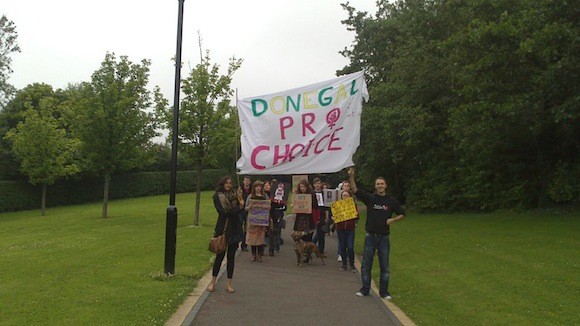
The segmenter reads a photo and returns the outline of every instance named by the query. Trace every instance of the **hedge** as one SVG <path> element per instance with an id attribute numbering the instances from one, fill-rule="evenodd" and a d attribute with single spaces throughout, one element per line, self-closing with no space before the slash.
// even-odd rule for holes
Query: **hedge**
<path id="1" fill-rule="evenodd" d="M 109 195 L 109 199 L 117 199 L 169 194 L 170 172 L 142 172 L 130 174 L 112 176 Z M 58 181 L 53 185 L 47 187 L 47 207 L 61 206 L 102 201 L 103 195 L 104 179 L 95 177 L 87 177 L 80 179 L 72 179 Z M 34 186 L 25 181 L 0 181 L 0 212 L 36 209 L 40 208 L 42 191 L 42 185 Z M 179 171 L 177 175 L 176 193 L 192 192 L 196 190 L 196 171 Z M 222 169 L 214 169 L 202 171 L 201 184 L 201 190 L 212 190 L 219 179 L 228 172 Z"/>

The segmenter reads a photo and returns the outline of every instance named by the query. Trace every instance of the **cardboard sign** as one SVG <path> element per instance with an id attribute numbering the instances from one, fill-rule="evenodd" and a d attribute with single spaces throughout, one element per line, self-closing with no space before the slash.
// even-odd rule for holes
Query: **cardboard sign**
<path id="1" fill-rule="evenodd" d="M 270 200 L 264 200 L 250 199 L 249 203 L 248 220 L 249 225 L 265 226 L 269 225 Z"/>
<path id="2" fill-rule="evenodd" d="M 331 204 L 338 200 L 340 191 L 336 189 L 323 189 L 324 201 L 324 206 L 327 207 L 331 207 Z"/>
<path id="3" fill-rule="evenodd" d="M 353 219 L 357 217 L 357 212 L 353 197 L 343 199 L 339 200 L 332 203 L 331 208 L 333 216 L 334 223 L 339 223 L 348 220 Z"/>
<path id="4" fill-rule="evenodd" d="M 292 199 L 292 213 L 297 214 L 301 213 L 310 214 L 312 213 L 312 195 L 310 194 L 293 194 Z"/>
<path id="5" fill-rule="evenodd" d="M 308 182 L 308 175 L 293 175 L 292 178 L 292 189 L 297 189 L 298 187 L 299 182 L 302 180 L 307 180 Z"/>

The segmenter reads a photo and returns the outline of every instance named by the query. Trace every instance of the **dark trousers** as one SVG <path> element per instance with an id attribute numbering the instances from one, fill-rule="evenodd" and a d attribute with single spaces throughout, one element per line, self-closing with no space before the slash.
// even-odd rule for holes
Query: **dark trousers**
<path id="1" fill-rule="evenodd" d="M 213 266 L 212 276 L 217 277 L 223 260 L 227 252 L 227 278 L 231 279 L 233 277 L 234 265 L 235 254 L 239 244 L 237 242 L 232 244 L 228 244 L 226 251 L 222 253 L 216 255 L 216 257 Z"/>
<path id="2" fill-rule="evenodd" d="M 317 247 L 320 253 L 324 253 L 325 247 L 325 234 L 322 230 L 322 226 L 326 224 L 324 223 L 318 223 L 317 227 L 316 228 L 316 232 L 313 238 L 313 242 L 317 244 Z"/>

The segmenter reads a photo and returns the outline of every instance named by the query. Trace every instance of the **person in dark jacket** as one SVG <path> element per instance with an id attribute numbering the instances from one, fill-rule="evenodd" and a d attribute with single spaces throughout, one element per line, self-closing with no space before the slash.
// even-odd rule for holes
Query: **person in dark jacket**
<path id="1" fill-rule="evenodd" d="M 228 293 L 236 292 L 232 286 L 232 282 L 234 267 L 234 262 L 235 254 L 240 242 L 243 238 L 242 222 L 239 217 L 244 205 L 244 201 L 240 190 L 237 192 L 233 190 L 233 184 L 231 176 L 223 176 L 217 184 L 213 199 L 214 205 L 218 213 L 218 217 L 214 232 L 214 237 L 218 236 L 225 230 L 227 245 L 226 252 L 217 254 L 213 266 L 212 279 L 207 289 L 210 293 L 214 291 L 217 278 L 222 262 L 227 252 L 227 284 L 226 289 Z"/>
<path id="2" fill-rule="evenodd" d="M 390 229 L 390 225 L 401 220 L 405 217 L 405 213 L 398 201 L 393 197 L 386 195 L 387 184 L 384 178 L 378 176 L 375 180 L 375 193 L 371 194 L 357 188 L 355 181 L 355 174 L 354 167 L 351 167 L 348 172 L 351 189 L 359 200 L 363 202 L 367 207 L 367 218 L 365 226 L 366 233 L 361 270 L 361 274 L 362 288 L 355 294 L 360 297 L 369 295 L 371 279 L 371 274 L 373 259 L 375 251 L 378 251 L 380 271 L 379 284 L 379 292 L 380 297 L 390 300 L 391 296 L 388 291 L 389 275 L 389 261 L 390 243 L 389 239 Z"/>

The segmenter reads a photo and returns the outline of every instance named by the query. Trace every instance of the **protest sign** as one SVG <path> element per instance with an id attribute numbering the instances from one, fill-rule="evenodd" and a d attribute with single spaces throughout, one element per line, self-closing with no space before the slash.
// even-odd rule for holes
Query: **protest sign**
<path id="1" fill-rule="evenodd" d="M 292 189 L 297 189 L 298 185 L 301 180 L 305 180 L 308 181 L 308 175 L 292 175 Z"/>
<path id="2" fill-rule="evenodd" d="M 327 207 L 331 207 L 331 204 L 336 201 L 338 200 L 339 192 L 339 190 L 335 189 L 323 189 L 324 201 L 324 206 Z"/>
<path id="3" fill-rule="evenodd" d="M 287 174 L 332 173 L 353 165 L 352 157 L 360 143 L 360 121 L 363 99 L 368 100 L 368 93 L 364 77 L 364 70 L 330 80 L 281 92 L 239 100 L 237 105 L 240 125 L 242 132 L 241 142 L 242 154 L 236 165 L 241 174 Z"/>
<path id="4" fill-rule="evenodd" d="M 312 212 L 312 195 L 310 194 L 293 194 L 292 197 L 292 213 L 297 214 L 302 213 L 311 214 Z"/>
<path id="5" fill-rule="evenodd" d="M 335 223 L 339 223 L 347 220 L 357 218 L 357 212 L 353 197 L 343 199 L 339 200 L 332 203 L 331 207 L 333 219 Z"/>
<path id="6" fill-rule="evenodd" d="M 281 183 L 274 183 L 271 192 L 271 199 L 276 202 L 281 203 L 286 203 L 288 199 L 289 195 L 291 191 L 290 186 L 289 184 L 280 182 Z"/>
<path id="7" fill-rule="evenodd" d="M 269 200 L 264 200 L 250 199 L 249 204 L 249 209 L 247 218 L 250 225 L 265 226 L 269 226 L 269 222 L 270 202 Z"/>

